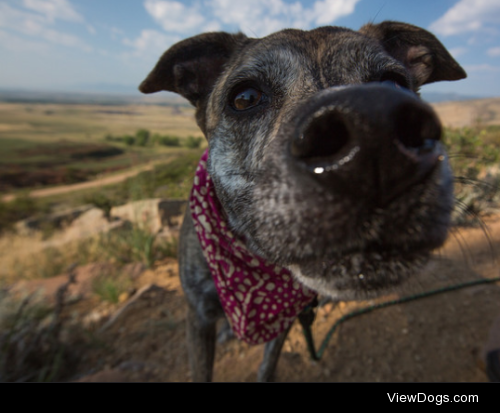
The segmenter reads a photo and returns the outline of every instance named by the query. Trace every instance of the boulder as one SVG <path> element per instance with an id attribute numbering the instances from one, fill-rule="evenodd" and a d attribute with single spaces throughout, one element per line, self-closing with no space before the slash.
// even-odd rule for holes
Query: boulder
<path id="1" fill-rule="evenodd" d="M 98 208 L 91 208 L 74 220 L 70 226 L 58 236 L 43 242 L 44 247 L 51 247 L 55 248 L 60 247 L 69 242 L 86 239 L 96 236 L 103 233 L 108 233 L 131 225 L 126 221 L 116 219 L 109 221 L 106 217 L 104 211 Z"/>
<path id="2" fill-rule="evenodd" d="M 41 230 L 45 226 L 49 226 L 53 228 L 61 228 L 70 224 L 81 215 L 93 208 L 93 205 L 84 205 L 79 207 L 65 210 L 60 212 L 38 217 L 33 217 L 17 222 L 14 226 L 19 235 L 31 235 L 35 231 Z"/>
<path id="3" fill-rule="evenodd" d="M 121 206 L 113 207 L 110 212 L 111 217 L 129 221 L 143 229 L 147 230 L 153 233 L 158 233 L 161 229 L 166 227 L 171 228 L 175 228 L 180 225 L 187 201 L 182 200 L 149 199 L 134 202 Z"/>

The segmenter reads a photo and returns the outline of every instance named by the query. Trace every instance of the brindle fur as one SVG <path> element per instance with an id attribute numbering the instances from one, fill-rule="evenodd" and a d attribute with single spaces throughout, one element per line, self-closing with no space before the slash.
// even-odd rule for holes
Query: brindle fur
<path id="1" fill-rule="evenodd" d="M 141 92 L 173 91 L 187 98 L 196 108 L 196 121 L 208 140 L 209 150 L 208 170 L 232 231 L 245 237 L 249 249 L 271 261 L 289 267 L 297 279 L 322 294 L 340 298 L 364 297 L 384 291 L 402 281 L 423 265 L 432 249 L 442 245 L 447 234 L 452 203 L 452 179 L 442 147 L 437 143 L 440 160 L 424 178 L 420 177 L 423 160 L 407 167 L 391 165 L 394 151 L 394 164 L 409 164 L 405 150 L 394 149 L 384 136 L 394 132 L 394 117 L 385 118 L 385 107 L 391 110 L 395 99 L 400 106 L 409 105 L 433 123 L 434 116 L 425 104 L 413 97 L 404 97 L 402 93 L 358 85 L 382 81 L 387 73 L 402 79 L 414 93 L 425 83 L 465 78 L 466 74 L 435 37 L 423 29 L 399 22 L 364 25 L 359 32 L 337 27 L 323 27 L 310 31 L 284 30 L 261 39 L 248 38 L 242 34 L 207 33 L 180 42 L 167 51 L 140 87 Z M 224 315 L 206 262 L 204 258 L 188 210 L 182 227 L 179 260 L 181 281 L 188 301 L 187 338 L 193 381 L 211 381 L 216 336 L 215 322 Z M 367 135 L 359 157 L 365 165 L 354 170 L 349 162 L 333 181 L 344 179 L 358 189 L 354 191 L 335 184 L 331 187 L 299 166 L 290 154 L 290 141 L 322 108 L 324 100 L 326 110 L 339 111 L 357 128 L 354 134 Z M 266 103 L 247 111 L 237 112 L 230 106 L 235 89 L 246 86 L 261 90 L 267 97 Z M 271 380 L 287 331 L 267 345 L 257 379 Z M 402 186 L 394 179 L 412 173 L 420 178 L 402 177 Z M 370 111 L 383 101 L 384 108 Z"/>

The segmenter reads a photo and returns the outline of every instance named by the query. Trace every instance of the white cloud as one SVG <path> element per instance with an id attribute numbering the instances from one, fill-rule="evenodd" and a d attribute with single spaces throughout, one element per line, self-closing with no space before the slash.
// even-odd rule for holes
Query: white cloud
<path id="1" fill-rule="evenodd" d="M 126 53 L 125 56 L 143 57 L 152 55 L 156 57 L 160 55 L 174 43 L 182 39 L 177 36 L 166 35 L 155 30 L 143 30 L 138 38 L 134 40 L 124 39 L 122 44 L 132 47 L 134 51 L 131 53 Z"/>
<path id="2" fill-rule="evenodd" d="M 147 11 L 160 26 L 167 32 L 189 34 L 220 30 L 222 24 L 241 31 L 253 36 L 263 36 L 287 27 L 308 29 L 314 26 L 331 24 L 339 18 L 353 13 L 356 5 L 360 0 L 318 0 L 309 7 L 305 7 L 299 2 L 289 3 L 282 0 L 258 0 L 239 2 L 232 0 L 206 0 L 202 3 L 196 3 L 190 7 L 179 2 L 162 0 L 145 0 L 144 5 Z"/>
<path id="3" fill-rule="evenodd" d="M 479 64 L 477 65 L 471 65 L 465 66 L 465 70 L 468 72 L 500 72 L 500 67 L 493 66 L 489 64 Z"/>
<path id="4" fill-rule="evenodd" d="M 495 48 L 490 48 L 487 52 L 488 55 L 492 57 L 499 57 L 500 55 L 500 47 L 493 47 Z"/>
<path id="5" fill-rule="evenodd" d="M 460 0 L 441 17 L 430 25 L 430 30 L 438 34 L 446 36 L 460 34 L 466 32 L 489 31 L 496 31 L 493 25 L 498 25 L 500 22 L 500 1 L 496 0 Z"/>
<path id="6" fill-rule="evenodd" d="M 76 22 L 83 22 L 84 18 L 79 14 L 67 0 L 23 0 L 23 4 L 25 8 L 35 11 L 45 16 L 48 21 L 52 22 L 57 19 Z"/>
<path id="7" fill-rule="evenodd" d="M 165 31 L 170 32 L 189 32 L 201 26 L 205 19 L 199 11 L 196 6 L 192 7 L 188 7 L 179 2 L 174 1 L 152 0 L 146 0 L 144 5 L 148 13 L 153 17 L 156 22 L 162 26 Z"/>
<path id="8" fill-rule="evenodd" d="M 330 24 L 339 18 L 353 13 L 358 0 L 326 0 L 322 1 L 317 1 L 314 5 L 314 10 L 313 17 L 315 21 L 318 25 L 323 25 Z"/>
<path id="9" fill-rule="evenodd" d="M 12 31 L 16 32 L 29 37 L 34 37 L 38 40 L 44 40 L 54 44 L 64 45 L 70 47 L 75 47 L 88 52 L 93 49 L 77 36 L 55 30 L 51 26 L 53 21 L 51 19 L 59 18 L 57 13 L 63 13 L 59 16 L 65 16 L 69 19 L 77 18 L 70 13 L 62 12 L 50 12 L 50 7 L 44 15 L 38 14 L 23 10 L 13 8 L 4 3 L 0 3 L 0 27 Z M 35 2 L 33 5 L 41 8 L 41 2 Z"/>
<path id="10" fill-rule="evenodd" d="M 255 36 L 262 36 L 273 32 L 282 28 L 287 24 L 293 27 L 292 19 L 299 14 L 295 10 L 303 11 L 300 4 L 296 8 L 290 16 L 290 6 L 285 4 L 280 0 L 258 0 L 251 2 L 237 2 L 233 0 L 212 0 L 207 3 L 216 19 L 226 25 L 235 26 L 239 30 Z"/>
<path id="11" fill-rule="evenodd" d="M 207 0 L 188 6 L 180 2 L 165 0 L 144 0 L 144 7 L 149 14 L 168 34 L 163 34 L 155 30 L 143 30 L 138 38 L 132 40 L 126 39 L 122 42 L 133 49 L 131 55 L 138 56 L 151 55 L 161 53 L 184 36 L 210 31 L 219 31 L 224 24 L 230 30 L 239 30 L 251 36 L 263 36 L 288 27 L 307 29 L 319 25 L 329 24 L 341 17 L 353 13 L 356 5 L 360 0 L 325 0 L 317 1 L 305 9 L 300 2 L 288 3 L 283 0 L 258 0 L 239 2 L 232 0 Z"/>
<path id="12" fill-rule="evenodd" d="M 281 0 L 257 0 L 250 2 L 236 2 L 232 0 L 211 0 L 206 3 L 212 10 L 214 16 L 224 24 L 235 25 L 242 31 L 252 35 L 263 36 L 284 28 L 291 27 L 295 28 L 308 29 L 315 25 L 323 25 L 330 24 L 339 18 L 353 13 L 356 5 L 360 0 L 328 0 L 316 1 L 310 8 L 304 8 L 300 2 L 286 3 Z"/>
<path id="13" fill-rule="evenodd" d="M 32 41 L 24 39 L 16 35 L 0 30 L 0 47 L 16 52 L 44 54 L 48 51 L 48 45 L 45 43 L 37 41 Z"/>

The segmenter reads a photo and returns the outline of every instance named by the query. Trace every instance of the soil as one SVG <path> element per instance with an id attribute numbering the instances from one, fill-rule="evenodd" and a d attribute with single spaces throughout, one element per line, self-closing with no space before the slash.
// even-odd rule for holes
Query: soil
<path id="1" fill-rule="evenodd" d="M 487 382 L 483 361 L 483 353 L 491 327 L 500 314 L 500 282 L 474 286 L 376 310 L 348 320 L 341 324 L 332 336 L 320 361 L 310 360 L 300 325 L 295 323 L 285 343 L 276 374 L 276 381 L 300 382 Z M 81 367 L 72 380 L 92 382 L 161 381 L 190 381 L 185 338 L 186 303 L 178 277 L 178 266 L 175 259 L 165 259 L 146 271 L 139 265 L 122 269 L 134 287 L 120 297 L 121 305 L 108 305 L 91 293 L 89 279 L 94 274 L 104 272 L 102 263 L 79 268 L 80 290 L 65 311 L 92 330 L 95 344 L 81 356 Z M 454 232 L 446 245 L 432 260 L 427 269 L 405 288 L 376 302 L 383 301 L 415 292 L 466 281 L 499 277 L 499 272 L 495 260 L 500 243 L 500 216 L 486 220 L 487 229 L 469 228 Z M 214 373 L 214 381 L 255 381 L 258 367 L 262 358 L 263 346 L 253 346 L 233 339 L 217 345 Z M 376 301 L 364 302 L 323 302 L 317 311 L 313 332 L 317 348 L 337 319 L 353 310 L 371 305 Z M 66 277 L 60 277 L 47 282 L 62 283 Z M 47 291 L 54 292 L 56 286 L 48 284 Z"/>

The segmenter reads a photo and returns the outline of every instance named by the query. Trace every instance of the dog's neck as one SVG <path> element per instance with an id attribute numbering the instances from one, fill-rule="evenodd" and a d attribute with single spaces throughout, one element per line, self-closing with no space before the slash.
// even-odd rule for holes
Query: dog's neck
<path id="1" fill-rule="evenodd" d="M 273 264 L 250 252 L 243 241 L 232 233 L 225 220 L 211 179 L 206 168 L 208 149 L 203 155 L 198 166 L 190 199 L 190 208 L 196 231 L 217 289 L 220 300 L 226 315 L 237 337 L 251 344 L 260 344 L 271 340 L 288 328 L 305 306 L 311 302 L 316 294 L 295 281 L 287 269 Z"/>

